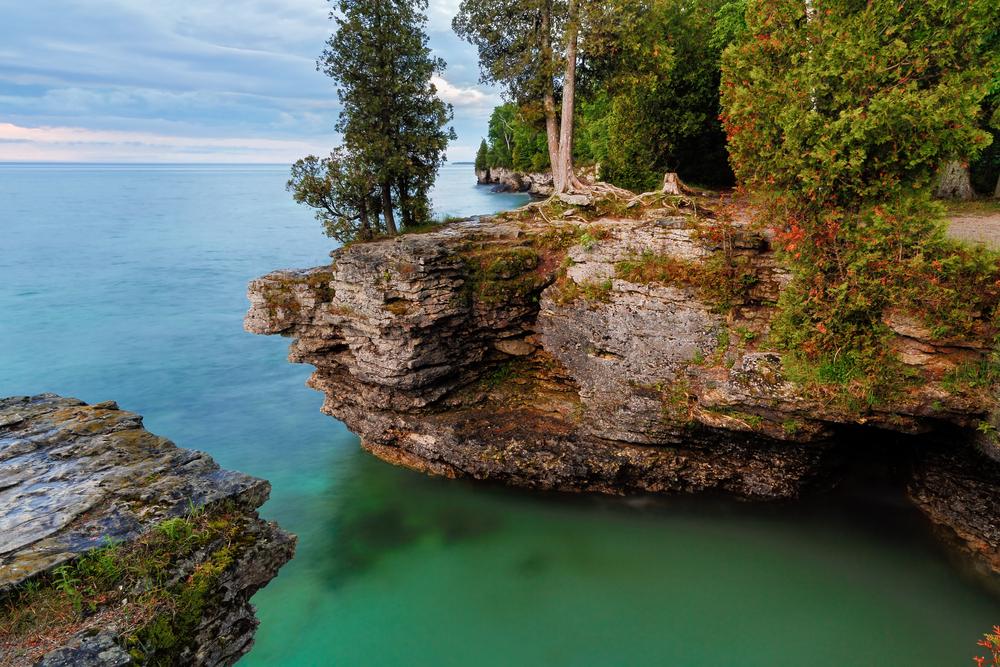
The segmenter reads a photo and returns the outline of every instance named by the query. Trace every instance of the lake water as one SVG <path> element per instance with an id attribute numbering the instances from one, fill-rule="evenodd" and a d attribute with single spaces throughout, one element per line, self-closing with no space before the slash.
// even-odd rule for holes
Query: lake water
<path id="1" fill-rule="evenodd" d="M 362 451 L 356 437 L 319 410 L 323 396 L 303 386 L 311 368 L 285 362 L 287 339 L 249 335 L 242 330 L 247 281 L 275 269 L 324 265 L 333 246 L 307 208 L 296 206 L 284 189 L 286 166 L 0 165 L 0 396 L 53 392 L 93 403 L 109 400 L 144 416 L 149 431 L 211 454 L 222 466 L 270 479 L 274 492 L 260 513 L 300 536 L 297 556 L 255 600 L 262 623 L 246 665 L 729 665 L 932 666 L 972 664 L 978 638 L 1000 620 L 1000 606 L 952 571 L 926 533 L 926 525 L 897 492 L 882 490 L 788 507 L 766 507 L 703 499 L 651 499 L 533 493 L 426 476 L 383 463 Z M 476 185 L 470 165 L 447 165 L 433 197 L 438 214 L 467 215 L 521 205 L 522 195 L 492 195 Z"/>

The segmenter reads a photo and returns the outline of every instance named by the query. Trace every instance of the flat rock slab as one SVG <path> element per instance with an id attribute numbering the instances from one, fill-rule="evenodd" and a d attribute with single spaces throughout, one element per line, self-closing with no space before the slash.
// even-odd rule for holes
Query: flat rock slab
<path id="1" fill-rule="evenodd" d="M 132 539 L 160 522 L 186 514 L 194 508 L 228 502 L 246 510 L 254 510 L 268 500 L 270 483 L 242 473 L 224 470 L 206 453 L 178 448 L 170 440 L 153 435 L 142 427 L 142 416 L 119 409 L 114 402 L 89 405 L 76 399 L 44 394 L 35 396 L 0 399 L 0 594 L 42 572 L 50 570 L 105 542 Z"/>

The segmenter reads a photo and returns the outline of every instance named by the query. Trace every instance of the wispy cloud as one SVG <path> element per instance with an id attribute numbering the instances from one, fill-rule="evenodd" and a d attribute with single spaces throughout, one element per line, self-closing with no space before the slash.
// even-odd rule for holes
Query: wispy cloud
<path id="1" fill-rule="evenodd" d="M 336 25 L 327 18 L 333 5 L 322 0 L 247 0 L 235 7 L 230 0 L 34 0 L 22 3 L 6 3 L 0 29 L 0 123 L 6 123 L 0 160 L 45 159 L 74 160 L 175 160 L 187 150 L 215 149 L 217 161 L 258 160 L 259 153 L 280 162 L 331 149 L 339 107 L 334 83 L 315 69 L 315 62 Z M 498 102 L 495 91 L 479 85 L 475 50 L 452 34 L 449 26 L 460 0 L 432 0 L 427 12 L 431 48 L 450 65 L 435 83 L 443 99 L 455 105 L 455 126 L 460 139 L 450 152 L 450 160 L 472 159 L 465 146 L 483 134 L 490 107 Z M 12 126 L 32 134 L 13 138 Z"/>
<path id="2" fill-rule="evenodd" d="M 7 161 L 51 161 L 194 162 L 231 161 L 265 163 L 289 163 L 309 153 L 323 154 L 339 141 L 339 137 L 329 136 L 316 141 L 263 139 L 259 138 L 223 138 L 219 139 L 162 135 L 139 132 L 104 130 L 75 127 L 22 127 L 8 123 L 0 123 L 0 156 Z"/>

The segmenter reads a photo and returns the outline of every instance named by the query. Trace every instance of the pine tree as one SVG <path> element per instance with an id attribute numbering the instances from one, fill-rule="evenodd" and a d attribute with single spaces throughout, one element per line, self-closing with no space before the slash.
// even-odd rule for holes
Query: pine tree
<path id="1" fill-rule="evenodd" d="M 488 169 L 487 160 L 488 146 L 486 140 L 482 138 L 481 144 L 477 152 L 475 163 L 475 171 L 479 172 Z"/>
<path id="2" fill-rule="evenodd" d="M 394 209 L 400 209 L 405 227 L 423 222 L 429 214 L 428 192 L 445 157 L 447 141 L 456 137 L 453 129 L 444 129 L 453 116 L 452 108 L 438 98 L 430 77 L 446 68 L 443 59 L 431 57 L 427 36 L 424 32 L 427 0 L 338 0 L 339 13 L 331 15 L 339 28 L 329 40 L 317 67 L 337 82 L 339 99 L 343 106 L 336 129 L 344 135 L 344 148 L 369 167 L 379 191 L 385 228 L 389 234 L 396 234 Z"/>
<path id="3" fill-rule="evenodd" d="M 343 243 L 358 240 L 366 240 L 385 232 L 379 222 L 379 212 L 380 200 L 372 169 L 362 161 L 361 156 L 347 152 L 342 148 L 336 148 L 329 157 L 321 159 L 311 155 L 296 162 L 292 167 L 291 177 L 285 188 L 292 193 L 295 201 L 316 209 L 316 218 L 324 225 L 327 235 Z"/>

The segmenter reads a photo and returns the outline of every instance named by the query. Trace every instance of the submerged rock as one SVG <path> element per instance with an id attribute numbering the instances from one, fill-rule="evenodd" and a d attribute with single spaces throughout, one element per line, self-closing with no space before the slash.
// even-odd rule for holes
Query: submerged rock
<path id="1" fill-rule="evenodd" d="M 100 546 L 126 544 L 164 522 L 223 507 L 241 517 L 245 546 L 218 575 L 210 604 L 185 638 L 176 665 L 229 665 L 251 649 L 257 621 L 249 598 L 278 574 L 278 569 L 293 557 L 297 537 L 258 517 L 255 510 L 269 498 L 270 483 L 241 473 L 223 470 L 206 453 L 177 448 L 171 441 L 144 430 L 141 416 L 120 409 L 112 402 L 89 405 L 75 399 L 46 394 L 0 399 L 0 599 L 14 595 L 18 586 L 53 570 Z M 104 646 L 117 631 L 99 626 L 85 630 L 69 644 L 47 656 L 42 664 L 104 665 L 123 664 L 120 652 Z M 198 557 L 206 563 L 215 554 L 207 547 Z M 181 569 L 194 573 L 200 562 L 184 563 Z"/>

